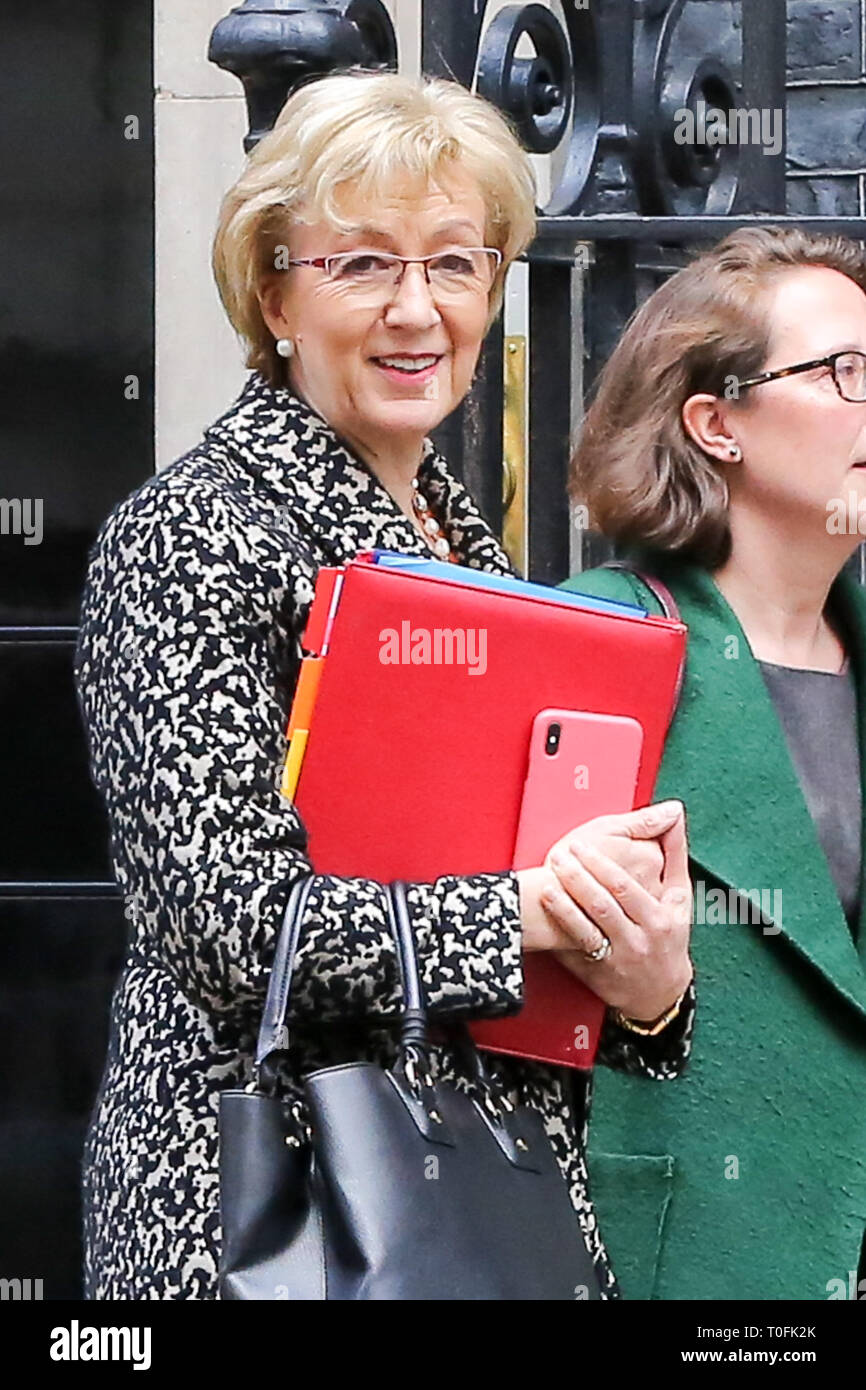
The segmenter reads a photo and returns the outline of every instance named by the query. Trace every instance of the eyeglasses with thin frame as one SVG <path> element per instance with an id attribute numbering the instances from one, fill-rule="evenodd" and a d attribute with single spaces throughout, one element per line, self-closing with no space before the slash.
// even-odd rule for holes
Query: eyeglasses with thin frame
<path id="1" fill-rule="evenodd" d="M 847 350 L 830 354 L 824 357 L 785 368 L 764 373 L 739 383 L 739 389 L 743 389 L 804 372 L 823 366 L 831 368 L 836 389 L 844 400 L 854 403 L 866 402 L 866 354 L 857 350 Z"/>
<path id="2" fill-rule="evenodd" d="M 421 264 L 431 293 L 435 298 L 452 299 L 490 290 L 497 270 L 502 260 L 502 254 L 498 249 L 485 247 L 458 247 L 423 257 L 405 257 L 389 252 L 348 251 L 320 257 L 290 259 L 285 264 L 292 266 L 310 266 L 323 269 L 331 281 L 358 295 L 385 302 L 392 297 L 402 279 L 405 267 L 410 264 Z"/>

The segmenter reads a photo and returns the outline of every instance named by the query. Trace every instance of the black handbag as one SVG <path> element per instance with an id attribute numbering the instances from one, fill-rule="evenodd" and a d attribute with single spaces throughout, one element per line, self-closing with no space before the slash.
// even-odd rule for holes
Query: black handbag
<path id="1" fill-rule="evenodd" d="M 569 1300 L 600 1297 L 597 1277 L 562 1175 L 537 1111 L 512 1105 L 487 1072 L 464 1026 L 446 1025 L 473 1094 L 433 1077 L 428 1066 L 431 1043 L 403 883 L 386 888 L 389 918 L 397 945 L 404 992 L 398 1060 L 390 1071 L 365 1060 L 330 1066 L 304 1077 L 306 1120 L 297 1101 L 293 1106 L 273 1094 L 273 1064 L 290 1046 L 284 1022 L 305 905 L 313 876 L 293 884 L 276 952 L 256 1052 L 255 1079 L 247 1088 L 223 1091 L 219 1105 L 219 1170 L 222 1234 L 218 1296 L 230 1300 Z"/>

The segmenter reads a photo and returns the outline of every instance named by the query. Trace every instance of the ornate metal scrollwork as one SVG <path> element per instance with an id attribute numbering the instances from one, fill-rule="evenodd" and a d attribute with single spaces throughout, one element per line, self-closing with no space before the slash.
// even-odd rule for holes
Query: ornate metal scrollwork
<path id="1" fill-rule="evenodd" d="M 397 68 L 397 43 L 390 17 L 381 0 L 308 0 L 304 3 L 293 3 L 289 0 L 245 0 L 215 25 L 208 50 L 209 60 L 237 76 L 243 84 L 249 116 L 249 130 L 243 143 L 247 153 L 272 127 L 289 93 L 306 79 L 349 68 Z"/>
<path id="2" fill-rule="evenodd" d="M 508 5 L 496 15 L 488 27 L 479 53 L 477 91 L 509 115 L 525 147 L 535 153 L 548 153 L 557 146 L 567 127 L 572 101 L 572 64 L 568 41 L 556 16 L 539 3 Z M 525 34 L 535 47 L 535 57 L 518 57 L 515 50 Z"/>
<path id="3" fill-rule="evenodd" d="M 546 210 L 555 213 L 575 210 L 587 185 L 595 159 L 599 126 L 599 61 L 595 19 L 589 7 L 568 3 L 564 10 L 566 30 L 554 13 L 538 4 L 515 4 L 504 7 L 492 20 L 485 33 L 479 50 L 477 90 L 510 116 L 525 146 L 534 153 L 551 153 L 565 138 L 567 145 L 561 177 Z M 525 36 L 535 47 L 535 57 L 517 57 L 517 47 Z"/>
<path id="4" fill-rule="evenodd" d="M 593 6 L 568 5 L 564 10 L 573 77 L 573 95 L 571 128 L 567 138 L 565 158 L 557 186 L 553 189 L 545 211 L 548 215 L 573 214 L 579 210 L 598 161 L 602 118 L 600 45 L 597 17 Z"/>
<path id="5" fill-rule="evenodd" d="M 702 125 L 699 104 L 703 103 L 704 111 L 729 112 L 736 104 L 737 90 L 732 76 L 724 65 L 715 59 L 705 59 L 696 66 L 691 74 L 673 71 L 665 81 L 661 95 L 659 111 L 661 131 L 667 167 L 678 189 L 694 189 L 696 201 L 701 202 L 700 190 L 707 190 L 700 210 L 708 214 L 724 214 L 729 211 L 737 190 L 738 151 L 735 144 L 678 143 L 674 136 L 683 111 L 694 113 L 696 130 Z"/>
<path id="6" fill-rule="evenodd" d="M 705 110 L 731 111 L 737 104 L 737 85 L 727 68 L 715 58 L 688 59 L 671 67 L 668 61 L 672 35 L 686 0 L 655 0 L 645 5 L 634 38 L 634 119 L 636 131 L 635 174 L 643 213 L 650 215 L 729 214 L 737 194 L 739 153 L 737 144 L 678 141 L 677 130 L 683 126 L 683 113 L 687 111 L 696 131 L 701 130 L 701 102 Z"/>

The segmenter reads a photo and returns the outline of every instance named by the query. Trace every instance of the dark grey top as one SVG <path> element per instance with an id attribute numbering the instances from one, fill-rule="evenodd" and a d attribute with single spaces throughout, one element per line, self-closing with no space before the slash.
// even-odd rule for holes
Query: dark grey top
<path id="1" fill-rule="evenodd" d="M 758 662 L 784 731 L 797 774 L 853 935 L 857 935 L 861 857 L 862 802 L 856 688 L 851 667 L 840 673 L 828 673 Z"/>

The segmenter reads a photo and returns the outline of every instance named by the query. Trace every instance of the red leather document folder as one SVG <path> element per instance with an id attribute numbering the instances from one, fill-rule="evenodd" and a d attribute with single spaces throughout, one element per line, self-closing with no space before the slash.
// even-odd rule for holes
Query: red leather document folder
<path id="1" fill-rule="evenodd" d="M 665 619 L 575 606 L 574 596 L 550 589 L 550 598 L 495 590 L 379 565 L 362 557 L 339 569 L 321 570 L 303 644 L 307 653 L 288 728 L 290 775 L 282 790 L 294 799 L 308 831 L 310 859 L 316 872 L 381 880 L 432 881 L 441 876 L 499 872 L 511 869 L 533 723 L 540 711 L 551 708 L 628 716 L 640 722 L 644 736 L 633 805 L 650 802 L 684 653 L 685 627 Z M 601 1001 L 545 952 L 524 956 L 525 1000 L 519 1015 L 470 1025 L 478 1043 L 491 1050 L 583 1068 L 592 1066 L 604 1009 Z"/>

